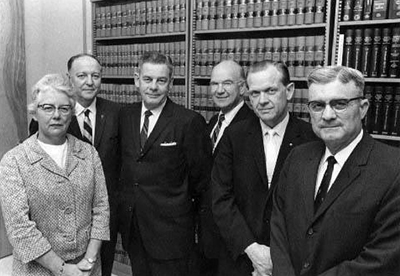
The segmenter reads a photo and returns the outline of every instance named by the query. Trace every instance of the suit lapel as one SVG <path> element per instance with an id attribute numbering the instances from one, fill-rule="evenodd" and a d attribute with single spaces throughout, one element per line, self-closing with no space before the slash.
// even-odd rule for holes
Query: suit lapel
<path id="1" fill-rule="evenodd" d="M 314 219 L 317 219 L 321 214 L 325 212 L 328 207 L 332 205 L 332 204 L 348 186 L 350 186 L 360 174 L 360 167 L 366 164 L 374 142 L 372 138 L 368 134 L 364 133 L 363 139 L 359 143 L 349 157 L 345 163 L 337 178 L 328 192 L 326 197 L 324 201 L 321 205 L 316 214 Z"/>
<path id="2" fill-rule="evenodd" d="M 78 160 L 76 159 L 76 155 L 80 156 L 81 151 L 81 147 L 78 147 L 72 137 L 69 136 L 68 139 L 68 149 L 66 165 L 66 175 L 69 176 L 74 170 L 76 168 L 78 164 Z"/>
<path id="3" fill-rule="evenodd" d="M 106 115 L 105 117 L 105 112 L 107 107 L 100 97 L 99 99 L 99 96 L 96 100 L 96 118 L 95 135 L 94 146 L 97 148 L 100 142 L 104 128 L 107 117 Z"/>
<path id="4" fill-rule="evenodd" d="M 168 99 L 156 123 L 145 144 L 142 152 L 142 156 L 145 155 L 150 148 L 155 142 L 162 132 L 169 124 L 173 114 L 174 107 L 172 102 Z"/>
<path id="5" fill-rule="evenodd" d="M 254 143 L 252 147 L 253 155 L 259 171 L 261 177 L 264 184 L 268 187 L 268 180 L 266 172 L 266 164 L 264 147 L 263 140 L 263 136 L 260 123 L 258 117 L 254 117 L 249 123 L 250 123 L 249 135 L 251 137 L 247 140 L 249 141 L 253 141 Z"/>
<path id="6" fill-rule="evenodd" d="M 131 140 L 133 144 L 134 150 L 138 157 L 140 154 L 141 149 L 140 146 L 140 126 L 142 103 L 137 103 L 132 107 L 131 112 L 131 114 L 130 114 L 127 128 L 130 128 L 128 133 L 132 133 L 132 137 Z"/>
<path id="7" fill-rule="evenodd" d="M 69 127 L 68 132 L 69 133 L 81 140 L 83 139 L 81 131 L 79 125 L 78 120 L 77 122 L 77 118 L 74 114 L 74 116 L 72 116 L 71 122 Z"/>
<path id="8" fill-rule="evenodd" d="M 301 183 L 302 198 L 305 206 L 306 212 L 307 221 L 311 221 L 314 216 L 314 200 L 315 188 L 318 170 L 320 161 L 325 150 L 325 145 L 320 141 L 307 158 L 307 163 L 303 164 L 301 168 L 304 172 L 304 177 Z"/>

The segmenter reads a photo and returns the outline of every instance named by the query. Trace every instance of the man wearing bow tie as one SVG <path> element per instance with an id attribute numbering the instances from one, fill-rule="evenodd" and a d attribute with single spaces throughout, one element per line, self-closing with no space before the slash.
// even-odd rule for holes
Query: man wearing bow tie
<path id="1" fill-rule="evenodd" d="M 121 182 L 122 190 L 120 216 L 120 228 L 124 248 L 128 252 L 132 266 L 132 274 L 146 276 L 161 275 L 165 276 L 172 275 L 188 276 L 189 258 L 194 246 L 194 208 L 200 194 L 207 189 L 210 181 L 211 147 L 209 138 L 206 134 L 206 124 L 204 118 L 195 112 L 173 103 L 167 96 L 173 85 L 173 68 L 170 58 L 157 52 L 145 52 L 140 60 L 139 72 L 135 77 L 135 83 L 141 93 L 142 101 L 122 109 L 120 120 L 120 133 L 122 156 Z"/>
<path id="2" fill-rule="evenodd" d="M 264 61 L 250 66 L 247 78 L 250 102 L 256 116 L 250 119 L 239 122 L 229 127 L 225 132 L 218 145 L 218 153 L 214 162 L 211 187 L 213 194 L 212 203 L 214 219 L 220 231 L 224 244 L 220 250 L 218 275 L 240 276 L 251 275 L 270 275 L 272 268 L 269 244 L 270 218 L 272 206 L 272 192 L 275 188 L 284 160 L 294 146 L 316 139 L 309 124 L 289 115 L 287 106 L 294 93 L 294 84 L 290 82 L 288 70 L 284 64 Z"/>

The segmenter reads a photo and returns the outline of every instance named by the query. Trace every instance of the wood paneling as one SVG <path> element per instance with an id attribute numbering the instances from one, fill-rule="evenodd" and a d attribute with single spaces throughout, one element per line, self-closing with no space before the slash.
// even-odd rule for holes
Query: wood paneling
<path id="1" fill-rule="evenodd" d="M 26 138 L 27 134 L 27 124 L 26 77 L 24 33 L 23 6 L 24 1 L 6 0 L 0 0 L 0 98 L 0 158 L 7 151 Z M 6 239 L 3 222 L 0 215 L 0 257 L 11 253 L 11 249 Z"/>

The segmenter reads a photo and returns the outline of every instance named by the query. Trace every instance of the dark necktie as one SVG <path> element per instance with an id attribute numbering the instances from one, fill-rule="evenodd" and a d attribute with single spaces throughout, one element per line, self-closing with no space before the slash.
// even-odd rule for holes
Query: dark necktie
<path id="1" fill-rule="evenodd" d="M 217 124 L 215 128 L 211 138 L 212 142 L 213 149 L 217 141 L 219 133 L 221 129 L 222 123 L 225 119 L 225 115 L 222 113 L 220 113 L 218 119 Z"/>
<path id="2" fill-rule="evenodd" d="M 83 131 L 83 140 L 91 144 L 92 144 L 92 126 L 91 121 L 89 117 L 90 110 L 88 109 L 87 108 L 84 112 L 85 118 L 84 116 Z"/>
<path id="3" fill-rule="evenodd" d="M 316 196 L 314 203 L 314 210 L 316 213 L 318 209 L 324 200 L 327 194 L 332 175 L 333 169 L 336 162 L 334 156 L 329 156 L 327 160 L 328 162 L 327 168 L 325 172 Z"/>
<path id="4" fill-rule="evenodd" d="M 152 114 L 153 113 L 149 110 L 146 110 L 145 112 L 145 116 L 143 125 L 140 133 L 141 143 L 141 148 L 142 150 L 148 137 L 148 130 L 149 122 L 149 118 Z"/>

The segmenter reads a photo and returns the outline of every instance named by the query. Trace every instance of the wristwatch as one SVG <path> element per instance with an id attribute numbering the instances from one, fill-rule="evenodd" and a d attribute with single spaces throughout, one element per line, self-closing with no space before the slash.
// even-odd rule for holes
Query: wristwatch
<path id="1" fill-rule="evenodd" d="M 84 258 L 89 264 L 94 265 L 97 259 L 95 258 L 85 258 L 87 257 Z"/>

